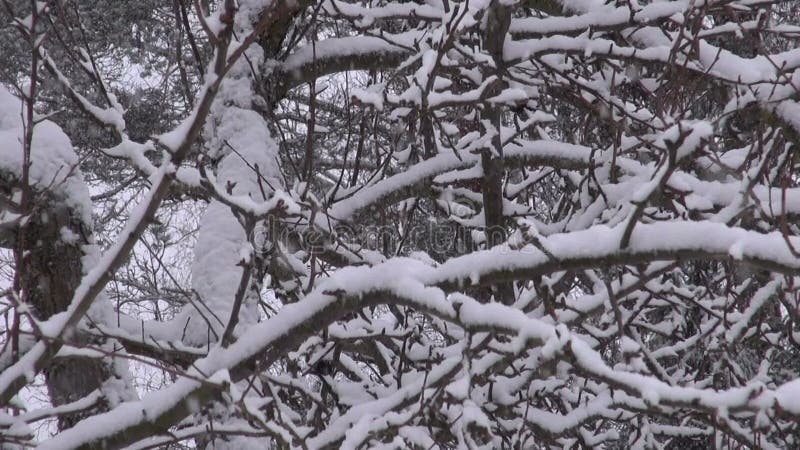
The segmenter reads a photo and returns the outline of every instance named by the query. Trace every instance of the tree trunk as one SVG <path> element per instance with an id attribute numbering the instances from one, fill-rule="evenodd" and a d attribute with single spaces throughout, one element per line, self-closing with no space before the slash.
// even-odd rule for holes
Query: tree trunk
<path id="1" fill-rule="evenodd" d="M 486 245 L 489 249 L 506 241 L 506 226 L 503 211 L 503 179 L 505 172 L 505 166 L 503 158 L 503 146 L 500 131 L 502 124 L 502 107 L 486 104 L 484 118 L 494 126 L 496 133 L 492 140 L 492 150 L 485 149 L 480 157 L 483 170 L 482 189 L 483 210 L 484 214 L 486 239 Z M 493 58 L 498 77 L 501 81 L 505 70 L 502 56 L 505 37 L 510 26 L 511 10 L 506 6 L 501 4 L 498 0 L 494 0 L 489 10 L 483 37 L 483 45 Z M 503 283 L 492 287 L 496 299 L 506 304 L 514 303 L 514 292 L 512 283 Z"/>
<path id="2" fill-rule="evenodd" d="M 39 320 L 46 320 L 55 314 L 66 310 L 82 277 L 82 258 L 84 254 L 81 247 L 87 243 L 84 237 L 84 226 L 64 205 L 57 202 L 47 202 L 53 207 L 34 214 L 21 232 L 24 260 L 22 265 L 21 284 L 24 301 L 31 306 L 35 317 Z M 110 367 L 99 360 L 85 357 L 56 358 L 44 374 L 51 401 L 55 405 L 61 405 L 78 400 L 96 390 L 111 373 Z M 89 410 L 77 413 L 60 416 L 58 425 L 59 429 L 69 428 L 83 418 L 96 412 L 104 406 L 98 405 Z M 70 340 L 71 345 L 82 346 L 90 342 L 86 336 L 74 335 Z"/>

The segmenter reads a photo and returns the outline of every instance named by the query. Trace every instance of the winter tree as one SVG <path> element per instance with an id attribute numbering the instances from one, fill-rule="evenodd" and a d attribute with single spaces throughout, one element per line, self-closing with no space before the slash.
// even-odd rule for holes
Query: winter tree
<path id="1" fill-rule="evenodd" d="M 224 0 L 218 1 L 2 0 L 0 90 L 0 444 L 4 448 L 505 448 L 514 449 L 589 448 L 798 448 L 800 439 L 800 3 L 792 0 Z"/>

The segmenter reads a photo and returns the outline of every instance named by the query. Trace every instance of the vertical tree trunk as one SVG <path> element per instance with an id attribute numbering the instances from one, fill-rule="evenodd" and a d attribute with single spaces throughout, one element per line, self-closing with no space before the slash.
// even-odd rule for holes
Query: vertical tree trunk
<path id="1" fill-rule="evenodd" d="M 64 205 L 57 202 L 47 202 L 53 207 L 34 213 L 24 228 L 23 235 L 24 269 L 21 275 L 21 284 L 24 301 L 32 306 L 33 313 L 38 320 L 45 320 L 67 308 L 82 277 L 82 258 L 84 254 L 81 247 L 86 244 L 84 236 L 84 226 Z M 99 360 L 83 357 L 57 358 L 45 372 L 46 383 L 52 403 L 60 405 L 75 401 L 97 389 L 110 374 L 110 367 Z M 61 416 L 58 423 L 59 429 L 69 428 L 84 417 L 96 413 L 102 404 L 85 412 Z M 71 345 L 84 345 L 90 340 L 85 336 L 75 335 L 70 338 Z"/>
<path id="2" fill-rule="evenodd" d="M 502 111 L 500 106 L 486 105 L 484 117 L 494 126 L 496 133 L 492 140 L 492 150 L 487 149 L 482 153 L 481 161 L 483 170 L 482 189 L 482 196 L 487 248 L 502 244 L 506 239 L 506 226 L 503 211 L 503 179 L 505 171 L 505 166 L 503 158 L 502 138 L 500 134 L 502 123 Z M 504 41 L 510 24 L 511 10 L 497 0 L 494 0 L 490 7 L 482 40 L 484 47 L 493 58 L 498 78 L 502 80 L 504 71 L 503 54 Z M 513 287 L 509 282 L 493 287 L 496 299 L 507 304 L 513 303 L 514 299 Z"/>

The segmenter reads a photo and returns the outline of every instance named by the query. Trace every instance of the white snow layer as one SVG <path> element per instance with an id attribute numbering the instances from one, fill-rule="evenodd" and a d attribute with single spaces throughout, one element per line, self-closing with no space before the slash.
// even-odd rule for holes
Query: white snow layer
<path id="1" fill-rule="evenodd" d="M 79 160 L 73 149 L 69 138 L 58 125 L 47 119 L 35 124 L 31 145 L 29 180 L 32 187 L 38 191 L 49 190 L 59 197 L 63 198 L 67 206 L 73 209 L 79 215 L 84 223 L 91 223 L 92 207 L 88 190 L 78 166 Z M 6 172 L 17 178 L 21 177 L 23 170 L 23 148 L 24 136 L 23 115 L 24 111 L 22 102 L 8 91 L 4 86 L 0 85 L 0 172 Z"/>
<path id="2" fill-rule="evenodd" d="M 244 60 L 240 60 L 223 83 L 214 104 L 205 130 L 209 140 L 207 153 L 214 156 L 222 156 L 215 175 L 215 180 L 220 189 L 238 197 L 249 197 L 256 201 L 263 200 L 282 186 L 277 168 L 277 144 L 272 138 L 264 120 L 259 114 L 249 109 L 254 95 L 248 64 Z M 242 265 L 248 259 L 250 244 L 244 228 L 234 215 L 230 208 L 219 201 L 212 200 L 203 216 L 192 267 L 192 285 L 202 301 L 219 320 L 210 320 L 219 336 L 227 323 L 243 270 Z M 193 317 L 187 329 L 186 342 L 190 344 L 206 344 L 208 339 L 207 323 L 193 310 L 183 312 Z M 240 324 L 245 325 L 255 322 L 259 316 L 254 302 L 246 302 L 241 310 Z M 247 51 L 251 61 L 261 59 L 257 51 Z"/>

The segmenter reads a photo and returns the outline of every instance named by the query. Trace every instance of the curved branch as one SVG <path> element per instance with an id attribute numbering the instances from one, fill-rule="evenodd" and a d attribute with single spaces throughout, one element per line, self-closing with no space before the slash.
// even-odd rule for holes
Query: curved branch
<path id="1" fill-rule="evenodd" d="M 481 304 L 462 295 L 449 298 L 445 293 L 469 284 L 491 284 L 504 281 L 527 280 L 535 276 L 557 271 L 675 259 L 728 259 L 731 253 L 744 262 L 779 272 L 795 275 L 800 274 L 800 260 L 791 254 L 778 233 L 765 235 L 710 222 L 640 224 L 633 232 L 629 246 L 624 249 L 618 248 L 621 229 L 598 226 L 582 231 L 549 236 L 541 242 L 551 256 L 531 245 L 515 251 L 503 246 L 453 259 L 435 269 L 415 260 L 396 258 L 378 266 L 344 269 L 338 271 L 300 302 L 284 306 L 273 318 L 255 326 L 245 335 L 226 349 L 217 347 L 205 358 L 196 362 L 189 374 L 195 376 L 229 373 L 233 380 L 241 379 L 255 369 L 268 367 L 305 340 L 345 315 L 368 306 L 387 304 L 405 305 L 459 325 L 471 331 L 497 331 L 523 335 L 527 345 L 542 345 L 556 334 L 554 326 L 529 317 L 519 310 L 495 303 Z M 190 414 L 196 406 L 218 394 L 219 384 L 203 384 L 192 378 L 182 378 L 168 388 L 150 394 L 139 401 L 124 404 L 107 413 L 89 418 L 44 444 L 42 448 L 95 447 L 119 448 L 169 428 Z M 639 374 L 626 374 L 625 390 L 633 390 L 658 385 L 662 390 L 676 393 L 675 403 L 688 408 L 706 410 L 724 402 L 726 392 L 704 393 L 701 399 L 699 390 L 670 386 Z M 571 354 L 588 372 L 606 379 L 610 370 L 588 345 L 577 339 L 571 339 Z M 774 391 L 764 391 L 760 397 L 752 396 L 733 406 L 740 408 L 772 407 L 769 398 L 776 399 Z"/>

